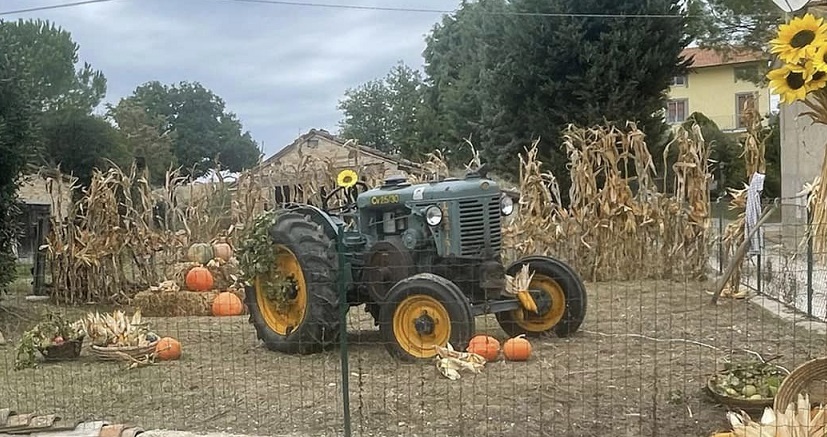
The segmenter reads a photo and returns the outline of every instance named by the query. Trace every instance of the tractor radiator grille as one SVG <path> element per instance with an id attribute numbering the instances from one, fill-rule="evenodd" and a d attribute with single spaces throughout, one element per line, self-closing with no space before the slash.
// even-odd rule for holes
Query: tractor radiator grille
<path id="1" fill-rule="evenodd" d="M 459 255 L 465 257 L 473 257 L 480 256 L 486 248 L 494 254 L 500 252 L 502 242 L 500 204 L 499 195 L 489 198 L 470 199 L 459 201 L 460 251 Z"/>

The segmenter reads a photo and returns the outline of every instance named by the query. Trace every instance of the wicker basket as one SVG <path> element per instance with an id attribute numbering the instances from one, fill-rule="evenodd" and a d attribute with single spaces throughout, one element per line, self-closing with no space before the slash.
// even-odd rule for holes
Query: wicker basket
<path id="1" fill-rule="evenodd" d="M 51 345 L 45 348 L 38 348 L 45 361 L 57 361 L 77 359 L 80 355 L 84 339 L 82 335 L 80 338 L 66 341 L 59 345 Z"/>
<path id="2" fill-rule="evenodd" d="M 799 394 L 808 394 L 810 399 L 811 404 L 820 404 L 827 402 L 827 392 L 824 387 L 815 388 L 813 383 L 820 383 L 827 387 L 827 357 L 821 357 L 805 362 L 793 370 L 784 380 L 780 386 L 774 401 L 774 409 L 778 411 L 785 411 L 787 407 L 790 403 L 797 402 Z"/>
<path id="3" fill-rule="evenodd" d="M 709 395 L 717 401 L 733 410 L 742 410 L 751 415 L 759 415 L 763 412 L 765 408 L 773 406 L 774 400 L 777 396 L 772 398 L 750 399 L 745 399 L 727 396 L 714 391 L 715 377 L 720 375 L 720 373 L 708 377 L 706 389 Z M 785 369 L 778 367 L 779 370 L 786 373 Z M 785 379 L 789 377 L 788 373 Z M 780 392 L 780 385 L 779 390 L 778 395 Z"/>
<path id="4" fill-rule="evenodd" d="M 140 359 L 149 354 L 153 353 L 159 341 L 157 340 L 145 346 L 123 347 L 104 347 L 93 345 L 90 348 L 92 352 L 99 360 L 106 361 L 124 361 L 123 353 L 135 359 Z"/>
<path id="5" fill-rule="evenodd" d="M 771 407 L 773 404 L 773 398 L 765 398 L 752 400 L 750 399 L 744 399 L 721 395 L 713 390 L 714 384 L 713 378 L 709 378 L 706 387 L 707 391 L 711 397 L 721 404 L 725 405 L 732 410 L 742 410 L 751 415 L 760 414 L 767 407 Z"/>

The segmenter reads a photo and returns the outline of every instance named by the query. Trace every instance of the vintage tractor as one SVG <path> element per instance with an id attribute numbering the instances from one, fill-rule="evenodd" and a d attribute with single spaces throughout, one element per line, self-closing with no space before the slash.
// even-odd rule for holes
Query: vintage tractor
<path id="1" fill-rule="evenodd" d="M 504 267 L 501 256 L 503 218 L 513 213 L 513 200 L 487 177 L 484 166 L 462 177 L 410 185 L 405 178 L 387 178 L 382 186 L 370 189 L 358 179 L 351 169 L 340 173 L 338 187 L 328 194 L 323 192 L 321 205 L 287 204 L 280 207 L 269 231 L 273 252 L 272 270 L 253 279 L 245 294 L 251 322 L 268 349 L 290 353 L 311 353 L 335 342 L 346 327 L 340 326 L 340 305 L 356 306 L 364 304 L 372 316 L 389 353 L 404 360 L 428 359 L 436 355 L 435 346 L 449 344 L 462 351 L 475 333 L 475 316 L 492 313 L 508 336 L 554 334 L 563 338 L 577 330 L 584 319 L 587 301 L 585 287 L 578 275 L 564 262 L 545 256 L 529 256 Z M 524 290 L 506 290 L 507 276 L 516 277 L 526 264 L 532 275 Z M 346 205 L 329 209 L 329 200 L 338 195 L 346 197 Z M 341 302 L 338 281 L 346 281 L 347 302 Z M 269 287 L 280 287 L 280 302 L 274 302 Z M 514 291 L 520 291 L 530 299 L 520 299 Z"/>

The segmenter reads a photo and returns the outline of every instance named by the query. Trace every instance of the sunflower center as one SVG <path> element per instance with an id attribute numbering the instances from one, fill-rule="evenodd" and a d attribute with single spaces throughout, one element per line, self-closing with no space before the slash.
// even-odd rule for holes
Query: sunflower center
<path id="1" fill-rule="evenodd" d="M 800 48 L 805 46 L 809 44 L 814 41 L 815 37 L 815 32 L 811 30 L 806 29 L 800 31 L 796 33 L 790 41 L 790 45 L 794 48 Z"/>
<path id="2" fill-rule="evenodd" d="M 826 73 L 822 71 L 818 71 L 813 74 L 812 79 L 813 81 L 817 81 L 823 79 L 827 73 Z"/>
<path id="3" fill-rule="evenodd" d="M 787 84 L 791 89 L 795 90 L 799 89 L 804 86 L 805 82 L 804 78 L 802 73 L 798 72 L 791 72 L 786 79 Z"/>

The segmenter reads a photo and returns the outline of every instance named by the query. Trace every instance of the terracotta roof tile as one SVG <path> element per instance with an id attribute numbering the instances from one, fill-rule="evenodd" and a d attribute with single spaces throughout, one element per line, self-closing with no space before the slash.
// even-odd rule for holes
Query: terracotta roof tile
<path id="1" fill-rule="evenodd" d="M 732 50 L 731 52 L 725 53 L 709 49 L 704 49 L 696 47 L 687 48 L 682 51 L 682 55 L 688 59 L 694 59 L 690 68 L 699 68 L 706 67 L 727 65 L 765 60 L 769 60 L 769 57 L 760 52 L 744 50 Z"/>

